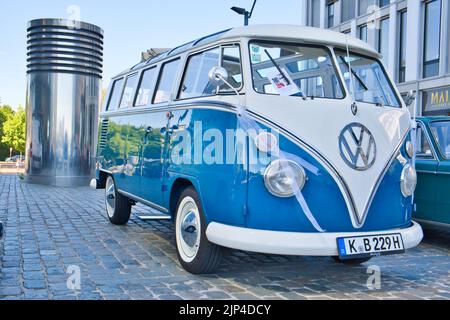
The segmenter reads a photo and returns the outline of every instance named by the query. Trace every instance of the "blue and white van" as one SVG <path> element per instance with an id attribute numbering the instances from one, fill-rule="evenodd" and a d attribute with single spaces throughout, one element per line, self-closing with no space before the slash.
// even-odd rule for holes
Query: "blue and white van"
<path id="1" fill-rule="evenodd" d="M 226 248 L 273 254 L 334 257 L 339 262 L 360 263 L 379 255 L 401 253 L 418 245 L 423 237 L 422 228 L 410 218 L 417 177 L 413 164 L 414 148 L 409 136 L 412 126 L 409 112 L 382 64 L 378 53 L 362 41 L 333 31 L 286 25 L 262 25 L 227 30 L 191 42 L 140 63 L 113 78 L 100 119 L 97 175 L 92 186 L 105 190 L 107 215 L 112 223 L 122 225 L 129 221 L 132 204 L 143 203 L 173 218 L 179 261 L 185 269 L 196 274 L 212 272 L 219 264 Z"/>

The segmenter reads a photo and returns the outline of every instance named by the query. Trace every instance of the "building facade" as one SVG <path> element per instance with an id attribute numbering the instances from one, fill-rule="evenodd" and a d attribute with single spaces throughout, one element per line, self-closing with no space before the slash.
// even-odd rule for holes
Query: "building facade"
<path id="1" fill-rule="evenodd" d="M 431 116 L 436 115 L 450 115 L 450 0 L 300 0 L 302 7 L 301 24 L 317 27 L 326 28 L 351 35 L 367 42 L 382 54 L 382 58 L 390 74 L 395 81 L 402 95 L 406 95 L 411 90 L 418 92 L 417 99 L 417 115 Z"/>

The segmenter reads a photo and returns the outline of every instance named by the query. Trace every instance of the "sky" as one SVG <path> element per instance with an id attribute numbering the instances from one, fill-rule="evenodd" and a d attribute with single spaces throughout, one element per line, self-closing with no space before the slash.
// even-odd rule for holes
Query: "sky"
<path id="1" fill-rule="evenodd" d="M 98 25 L 103 28 L 105 33 L 103 87 L 108 87 L 111 77 L 139 62 L 141 52 L 151 48 L 171 48 L 212 33 L 243 24 L 243 18 L 230 10 L 232 6 L 251 8 L 253 0 L 169 0 L 159 1 L 127 0 L 123 1 L 111 0 L 41 0 L 37 1 L 23 0 L 0 0 L 0 98 L 2 104 L 8 104 L 16 108 L 20 105 L 25 106 L 26 78 L 26 30 L 28 21 L 40 18 L 72 18 L 79 11 L 80 20 Z M 250 24 L 263 24 L 270 23 L 299 24 L 301 15 L 300 0 L 284 0 L 281 7 L 280 1 L 266 0 L 259 0 Z"/>

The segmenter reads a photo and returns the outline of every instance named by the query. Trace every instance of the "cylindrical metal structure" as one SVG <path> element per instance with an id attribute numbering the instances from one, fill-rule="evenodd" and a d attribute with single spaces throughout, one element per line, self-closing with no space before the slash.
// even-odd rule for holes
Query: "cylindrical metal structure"
<path id="1" fill-rule="evenodd" d="M 88 185 L 94 171 L 98 124 L 98 118 L 103 58 L 103 30 L 95 25 L 59 19 L 40 19 L 29 22 L 28 29 L 28 60 L 27 71 L 28 77 L 27 100 L 27 129 L 26 181 L 33 183 L 62 186 L 71 186 Z"/>

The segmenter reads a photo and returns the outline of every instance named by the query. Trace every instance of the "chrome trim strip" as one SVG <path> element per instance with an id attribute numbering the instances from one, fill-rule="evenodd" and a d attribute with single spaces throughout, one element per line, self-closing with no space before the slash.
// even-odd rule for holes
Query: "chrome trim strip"
<path id="1" fill-rule="evenodd" d="M 136 213 L 136 218 L 137 216 L 140 220 L 147 221 L 151 221 L 149 220 L 155 221 L 172 220 L 172 217 L 168 215 L 164 216 L 153 215 L 145 216 L 141 216 L 137 214 Z"/>
<path id="2" fill-rule="evenodd" d="M 155 204 L 149 201 L 134 195 L 130 193 L 124 191 L 120 189 L 116 190 L 121 194 L 133 200 L 144 204 L 156 210 L 160 211 L 164 213 L 168 213 L 170 211 L 165 208 Z"/>
<path id="3" fill-rule="evenodd" d="M 110 171 L 103 169 L 99 169 L 99 171 L 101 171 L 110 175 L 112 175 L 114 174 Z"/>
<path id="4" fill-rule="evenodd" d="M 433 171 L 421 170 L 417 170 L 416 169 L 417 173 L 430 174 L 437 174 L 437 171 Z M 449 174 L 450 176 L 450 173 L 446 173 Z"/>

